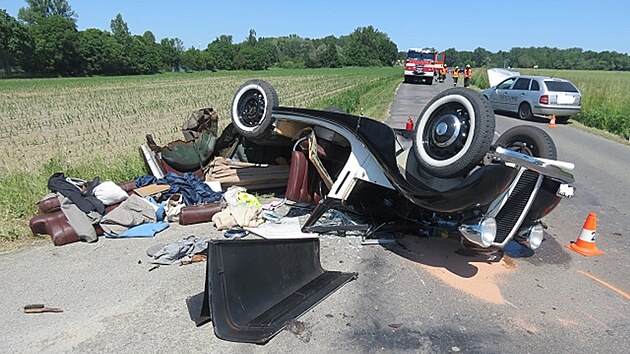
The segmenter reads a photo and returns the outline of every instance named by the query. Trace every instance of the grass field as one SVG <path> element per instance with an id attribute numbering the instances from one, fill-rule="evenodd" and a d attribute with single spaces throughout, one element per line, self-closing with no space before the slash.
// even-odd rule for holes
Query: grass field
<path id="1" fill-rule="evenodd" d="M 378 119 L 386 119 L 396 86 L 401 82 L 401 68 L 346 68 L 342 69 L 270 70 L 259 72 L 209 72 L 166 74 L 150 76 L 0 80 L 0 145 L 3 151 L 0 162 L 5 167 L 0 174 L 0 240 L 15 240 L 27 234 L 27 222 L 36 209 L 36 203 L 47 191 L 46 183 L 49 176 L 56 171 L 64 171 L 67 175 L 87 179 L 98 175 L 103 180 L 125 181 L 146 173 L 138 151 L 146 133 L 152 133 L 158 142 L 163 144 L 181 137 L 180 129 L 183 122 L 194 109 L 211 106 L 219 111 L 221 127 L 226 125 L 231 121 L 228 113 L 233 95 L 240 84 L 251 78 L 261 78 L 270 82 L 278 91 L 281 105 L 318 108 L 335 105 L 357 115 L 362 109 L 365 115 Z"/>
<path id="2" fill-rule="evenodd" d="M 582 93 L 582 112 L 578 115 L 574 119 L 587 126 L 604 130 L 630 140 L 630 96 L 630 72 L 590 71 L 568 70 L 528 69 L 514 69 L 522 74 L 548 76 L 563 78 L 572 81 Z M 488 86 L 487 75 L 484 69 L 477 69 L 473 78 L 473 85 L 484 89 Z"/>

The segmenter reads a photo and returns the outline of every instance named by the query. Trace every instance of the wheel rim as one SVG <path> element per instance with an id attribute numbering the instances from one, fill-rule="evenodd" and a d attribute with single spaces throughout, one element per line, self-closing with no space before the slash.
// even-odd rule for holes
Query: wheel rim
<path id="1" fill-rule="evenodd" d="M 528 139 L 524 139 L 523 137 L 518 137 L 506 144 L 505 148 L 514 151 L 534 157 L 540 156 L 540 154 L 534 143 Z"/>
<path id="2" fill-rule="evenodd" d="M 460 102 L 456 100 L 443 105 L 438 109 L 431 112 L 422 128 L 422 143 L 423 149 L 431 159 L 441 163 L 454 159 L 460 154 L 464 152 L 470 140 L 469 133 L 471 126 L 471 117 L 467 108 Z"/>
<path id="3" fill-rule="evenodd" d="M 251 128 L 258 126 L 260 124 L 264 117 L 266 105 L 264 95 L 258 90 L 254 89 L 250 89 L 243 93 L 238 103 L 237 110 L 237 114 L 240 122 L 245 126 Z"/>
<path id="4" fill-rule="evenodd" d="M 523 119 L 525 119 L 529 117 L 531 113 L 528 105 L 526 104 L 525 104 L 521 106 L 520 113 L 520 117 Z"/>

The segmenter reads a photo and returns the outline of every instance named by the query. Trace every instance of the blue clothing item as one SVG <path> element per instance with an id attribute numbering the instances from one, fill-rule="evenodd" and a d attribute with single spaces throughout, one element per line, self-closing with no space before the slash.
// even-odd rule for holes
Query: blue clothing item
<path id="1" fill-rule="evenodd" d="M 147 196 L 147 198 L 150 202 L 156 206 L 157 206 L 156 215 L 156 220 L 159 221 L 163 221 L 166 215 L 165 209 L 166 201 L 159 203 L 151 196 Z"/>
<path id="2" fill-rule="evenodd" d="M 173 194 L 178 193 L 182 194 L 186 206 L 209 203 L 220 201 L 223 195 L 223 192 L 215 192 L 206 184 L 193 173 L 188 172 L 181 176 L 170 172 L 162 179 L 158 179 L 153 176 L 142 176 L 135 179 L 137 187 L 141 187 L 152 184 L 166 184 L 170 185 L 169 190 L 163 194 L 166 199 Z"/>
<path id="3" fill-rule="evenodd" d="M 158 222 L 154 223 L 146 223 L 139 225 L 133 227 L 122 233 L 117 235 L 113 234 L 106 234 L 105 236 L 108 238 L 143 238 L 154 237 L 158 233 L 168 228 L 170 224 L 167 222 Z"/>

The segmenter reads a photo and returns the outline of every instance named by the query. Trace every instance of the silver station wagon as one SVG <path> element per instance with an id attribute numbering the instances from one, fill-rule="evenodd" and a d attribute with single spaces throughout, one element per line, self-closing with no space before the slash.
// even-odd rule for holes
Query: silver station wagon
<path id="1" fill-rule="evenodd" d="M 506 79 L 494 86 L 483 91 L 482 95 L 488 99 L 495 111 L 517 112 L 519 118 L 528 120 L 535 116 L 542 116 L 549 117 L 555 114 L 557 123 L 566 123 L 570 117 L 580 112 L 581 108 L 581 93 L 570 81 L 556 78 L 537 76 L 514 76 Z"/>

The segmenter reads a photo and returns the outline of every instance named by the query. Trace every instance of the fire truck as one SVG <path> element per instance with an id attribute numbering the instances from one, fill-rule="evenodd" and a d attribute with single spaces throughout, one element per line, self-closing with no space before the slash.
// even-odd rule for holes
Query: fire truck
<path id="1" fill-rule="evenodd" d="M 406 56 L 404 74 L 405 82 L 415 82 L 419 81 L 428 84 L 432 84 L 435 77 L 437 77 L 439 71 L 444 65 L 445 56 L 443 52 L 439 53 L 435 50 L 411 48 L 408 51 Z"/>

